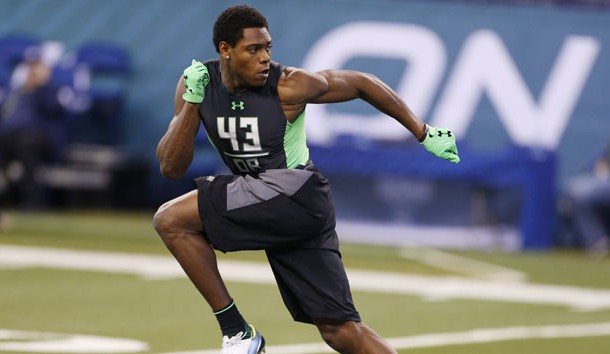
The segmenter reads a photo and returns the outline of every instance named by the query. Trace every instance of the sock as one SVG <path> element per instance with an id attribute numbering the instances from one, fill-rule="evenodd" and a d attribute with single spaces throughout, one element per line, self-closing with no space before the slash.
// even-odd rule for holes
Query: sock
<path id="1" fill-rule="evenodd" d="M 240 313 L 234 301 L 233 301 L 226 307 L 218 311 L 214 312 L 220 326 L 223 337 L 224 336 L 232 337 L 236 335 L 240 332 L 245 332 L 244 338 L 248 338 L 252 336 L 250 327 L 244 319 Z"/>

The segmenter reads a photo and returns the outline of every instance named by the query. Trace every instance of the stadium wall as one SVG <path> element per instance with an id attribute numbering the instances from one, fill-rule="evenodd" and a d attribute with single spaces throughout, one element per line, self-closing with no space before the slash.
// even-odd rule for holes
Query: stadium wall
<path id="1" fill-rule="evenodd" d="M 447 166 L 422 168 L 429 173 L 418 173 L 418 145 L 394 121 L 380 116 L 362 102 L 308 108 L 308 133 L 314 158 L 319 158 L 319 167 L 328 169 L 335 188 L 340 220 L 371 221 L 366 225 L 393 225 L 394 234 L 379 228 L 367 229 L 366 234 L 393 234 L 386 242 L 407 241 L 466 247 L 486 247 L 546 249 L 552 245 L 554 226 L 554 200 L 557 189 L 571 177 L 585 169 L 609 141 L 610 91 L 610 11 L 606 8 L 490 4 L 434 1 L 313 0 L 309 1 L 247 1 L 268 16 L 274 43 L 273 58 L 283 64 L 311 69 L 336 68 L 354 69 L 372 72 L 395 88 L 419 116 L 432 124 L 450 127 L 455 131 L 465 154 L 462 164 L 451 172 Z M 89 42 L 112 42 L 128 48 L 135 68 L 122 127 L 125 135 L 119 145 L 155 164 L 154 150 L 172 115 L 173 91 L 184 66 L 193 58 L 205 59 L 216 55 L 211 43 L 211 27 L 219 11 L 236 2 L 150 0 L 145 3 L 114 0 L 99 2 L 35 0 L 31 1 L 3 0 L 0 4 L 0 34 L 24 33 L 65 43 L 66 54 Z M 478 202 L 497 203 L 491 196 L 514 188 L 520 192 L 513 204 L 501 207 L 494 217 L 477 213 Z M 216 170 L 218 161 L 204 142 L 191 175 Z M 155 175 L 150 185 L 152 206 L 179 192 Z M 354 193 L 342 185 L 366 190 L 364 204 L 370 208 L 355 207 L 349 196 Z M 333 161 L 346 161 L 354 161 L 343 170 L 333 169 Z M 472 226 L 503 225 L 490 233 Z M 407 189 L 405 199 L 396 198 L 395 189 Z M 406 210 L 404 201 L 425 207 Z M 455 195 L 440 203 L 448 188 Z M 429 234 L 430 226 L 440 225 L 442 229 Z M 364 228 L 345 228 L 350 235 Z M 509 210 L 516 205 L 520 210 L 513 216 Z M 383 241 L 363 234 L 361 239 Z M 191 188 L 187 178 L 183 188 Z"/>

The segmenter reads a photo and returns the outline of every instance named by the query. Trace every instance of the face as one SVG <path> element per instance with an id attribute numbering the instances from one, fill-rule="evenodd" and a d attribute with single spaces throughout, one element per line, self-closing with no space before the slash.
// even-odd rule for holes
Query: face
<path id="1" fill-rule="evenodd" d="M 27 63 L 28 69 L 29 69 L 27 78 L 25 84 L 24 84 L 26 89 L 34 89 L 42 86 L 47 83 L 50 77 L 51 73 L 51 69 L 40 60 L 36 60 Z"/>
<path id="2" fill-rule="evenodd" d="M 245 28 L 243 31 L 243 37 L 236 43 L 235 47 L 226 46 L 224 57 L 229 56 L 228 63 L 233 83 L 235 89 L 246 89 L 250 87 L 259 87 L 264 86 L 268 77 L 271 54 L 271 36 L 266 28 Z"/>

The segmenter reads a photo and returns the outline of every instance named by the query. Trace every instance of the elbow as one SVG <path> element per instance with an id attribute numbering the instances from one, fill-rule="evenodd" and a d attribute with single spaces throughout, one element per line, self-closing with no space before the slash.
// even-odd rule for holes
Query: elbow
<path id="1" fill-rule="evenodd" d="M 174 180 L 181 178 L 185 175 L 188 168 L 190 164 L 190 159 L 188 162 L 181 158 L 169 153 L 164 153 L 159 147 L 157 150 L 157 158 L 159 162 L 160 172 L 162 176 L 169 179 Z"/>
<path id="2" fill-rule="evenodd" d="M 177 168 L 171 164 L 161 162 L 160 167 L 160 171 L 162 175 L 166 178 L 173 180 L 175 180 L 179 179 L 185 175 L 186 171 L 186 169 L 181 168 Z"/>

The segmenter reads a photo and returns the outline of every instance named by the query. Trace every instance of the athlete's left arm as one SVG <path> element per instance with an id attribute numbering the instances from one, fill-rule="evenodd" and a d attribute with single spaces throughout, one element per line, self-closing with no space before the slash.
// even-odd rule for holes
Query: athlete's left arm
<path id="1" fill-rule="evenodd" d="M 310 100 L 310 103 L 329 103 L 342 102 L 357 99 L 362 99 L 370 104 L 383 113 L 395 119 L 406 128 L 420 141 L 424 136 L 426 127 L 424 122 L 418 119 L 401 97 L 391 88 L 385 83 L 375 76 L 371 74 L 356 71 L 344 70 L 326 70 L 316 73 L 325 79 L 328 86 L 328 90 L 322 94 Z"/>

